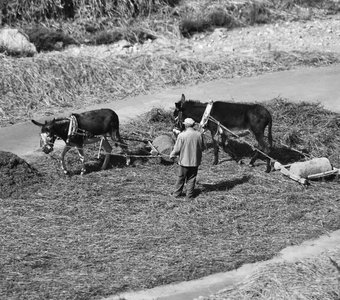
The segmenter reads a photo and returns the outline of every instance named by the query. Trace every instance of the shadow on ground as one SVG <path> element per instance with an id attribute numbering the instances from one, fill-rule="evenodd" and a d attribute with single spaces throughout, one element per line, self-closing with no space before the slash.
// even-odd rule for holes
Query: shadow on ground
<path id="1" fill-rule="evenodd" d="M 201 187 L 201 192 L 220 191 L 230 190 L 231 189 L 238 185 L 242 184 L 249 181 L 251 177 L 250 175 L 245 175 L 245 176 L 231 180 L 224 180 L 213 184 L 209 184 L 201 183 L 202 189 Z"/>

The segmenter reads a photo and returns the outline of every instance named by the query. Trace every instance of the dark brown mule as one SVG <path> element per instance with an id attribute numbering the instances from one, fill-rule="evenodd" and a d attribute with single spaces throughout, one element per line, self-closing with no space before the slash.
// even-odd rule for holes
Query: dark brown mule
<path id="1" fill-rule="evenodd" d="M 258 149 L 268 154 L 272 145 L 272 118 L 270 112 L 264 107 L 262 105 L 256 104 L 232 103 L 220 101 L 213 102 L 213 105 L 210 114 L 215 119 L 220 122 L 220 124 L 231 130 L 243 130 L 248 129 L 253 133 L 258 143 Z M 200 122 L 205 111 L 207 104 L 198 101 L 186 100 L 183 94 L 181 100 L 175 103 L 174 117 L 176 118 L 176 123 L 180 130 L 184 129 L 182 123 L 184 119 L 188 117 L 193 118 L 196 122 Z M 211 132 L 214 150 L 214 164 L 218 164 L 218 154 L 219 150 L 218 143 L 216 139 L 216 134 L 218 130 L 218 125 L 210 119 L 205 127 Z M 223 148 L 232 158 L 238 160 L 235 154 L 230 152 L 226 144 L 227 137 L 223 132 L 221 136 Z M 269 148 L 264 141 L 264 131 L 268 125 L 268 136 Z M 259 154 L 256 150 L 249 163 L 253 166 Z M 271 168 L 269 158 L 267 158 L 267 167 L 266 172 L 270 172 Z"/>
<path id="2" fill-rule="evenodd" d="M 119 132 L 119 119 L 116 113 L 110 109 L 99 109 L 78 114 L 74 114 L 69 118 L 60 118 L 42 123 L 32 120 L 33 123 L 41 128 L 41 142 L 42 150 L 46 153 L 50 153 L 53 149 L 55 140 L 58 138 L 62 139 L 66 144 L 61 156 L 61 160 L 62 168 L 66 175 L 68 172 L 65 163 L 65 154 L 73 147 L 77 148 L 82 164 L 81 174 L 85 174 L 86 170 L 84 162 L 85 161 L 83 147 L 85 144 L 89 144 L 97 142 L 103 138 L 102 145 L 106 153 L 102 169 L 106 168 L 109 161 L 112 148 L 107 140 L 108 135 L 113 141 L 117 140 L 123 150 L 127 149 L 126 144 L 122 142 Z M 70 125 L 72 118 L 75 120 L 72 124 L 74 131 L 70 130 Z"/>

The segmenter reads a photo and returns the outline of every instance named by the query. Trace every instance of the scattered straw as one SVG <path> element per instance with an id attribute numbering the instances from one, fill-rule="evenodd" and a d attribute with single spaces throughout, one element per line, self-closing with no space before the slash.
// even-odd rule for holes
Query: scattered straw
<path id="1" fill-rule="evenodd" d="M 340 270 L 338 264 L 340 260 L 340 247 L 334 249 L 325 251 L 321 254 L 304 259 L 291 262 L 283 261 L 283 262 L 267 264 L 249 275 L 247 279 L 228 290 L 222 291 L 213 296 L 202 298 L 202 300 L 218 300 L 227 299 L 231 300 L 242 299 L 267 299 L 279 300 L 288 299 L 316 299 L 335 300 L 340 298 Z"/>
<path id="2" fill-rule="evenodd" d="M 213 167 L 213 151 L 210 147 L 205 151 L 196 186 L 201 194 L 192 201 L 170 197 L 176 178 L 177 165 L 160 163 L 153 160 L 135 160 L 129 168 L 118 157 L 112 156 L 110 170 L 102 171 L 95 167 L 97 150 L 94 145 L 85 147 L 87 162 L 94 166 L 86 176 L 65 176 L 61 170 L 59 160 L 60 152 L 44 156 L 32 164 L 42 175 L 39 183 L 21 187 L 14 197 L 4 198 L 0 203 L 0 235 L 2 244 L 0 294 L 9 299 L 21 298 L 38 299 L 54 298 L 73 299 L 95 299 L 129 290 L 136 290 L 184 280 L 193 279 L 218 272 L 232 270 L 244 264 L 269 259 L 287 246 L 299 244 L 303 241 L 340 228 L 339 184 L 336 179 L 313 182 L 307 189 L 288 179 L 277 172 L 265 173 L 265 162 L 258 161 L 254 168 L 230 161 L 228 156 L 221 152 L 220 163 Z M 163 132 L 169 132 L 171 112 L 155 110 L 122 127 L 124 134 L 151 139 Z M 283 127 L 292 126 L 297 119 L 284 114 L 284 123 L 275 118 L 274 140 L 278 140 L 284 133 Z M 276 100 L 267 104 L 281 111 L 294 104 L 281 100 Z M 319 106 L 311 108 L 301 104 L 300 110 L 305 113 L 312 111 L 317 115 L 328 114 Z M 69 161 L 75 174 L 79 169 L 77 153 Z M 276 289 L 283 285 L 272 283 Z M 131 150 L 136 148 L 129 144 Z"/>

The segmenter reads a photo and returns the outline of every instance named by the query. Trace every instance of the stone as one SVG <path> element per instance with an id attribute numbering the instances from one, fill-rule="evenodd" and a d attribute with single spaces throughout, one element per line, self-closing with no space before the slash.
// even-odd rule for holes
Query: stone
<path id="1" fill-rule="evenodd" d="M 19 56 L 34 56 L 37 52 L 35 45 L 30 42 L 28 36 L 22 32 L 17 29 L 8 28 L 0 29 L 0 52 L 4 52 L 8 55 Z"/>

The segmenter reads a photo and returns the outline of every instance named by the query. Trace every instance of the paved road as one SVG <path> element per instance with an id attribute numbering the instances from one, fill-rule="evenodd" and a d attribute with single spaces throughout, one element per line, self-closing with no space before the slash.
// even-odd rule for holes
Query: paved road
<path id="1" fill-rule="evenodd" d="M 144 95 L 113 102 L 112 103 L 94 107 L 88 107 L 86 110 L 103 107 L 107 107 L 116 111 L 120 118 L 121 124 L 134 117 L 155 107 L 170 108 L 174 106 L 174 102 L 179 100 L 182 93 L 186 95 L 187 99 L 196 99 L 202 101 L 214 100 L 237 101 L 242 102 L 270 100 L 278 96 L 287 98 L 291 101 L 302 101 L 321 102 L 325 108 L 335 111 L 340 112 L 340 90 L 339 86 L 340 78 L 340 65 L 318 68 L 303 68 L 295 70 L 267 74 L 249 78 L 238 78 L 227 80 L 219 80 L 197 85 L 180 88 L 168 89 L 161 92 L 150 95 Z M 39 129 L 30 122 L 26 122 L 8 127 L 0 128 L 0 150 L 12 152 L 22 157 L 38 154 L 39 140 Z M 64 116 L 68 116 L 71 112 L 65 112 Z"/>

